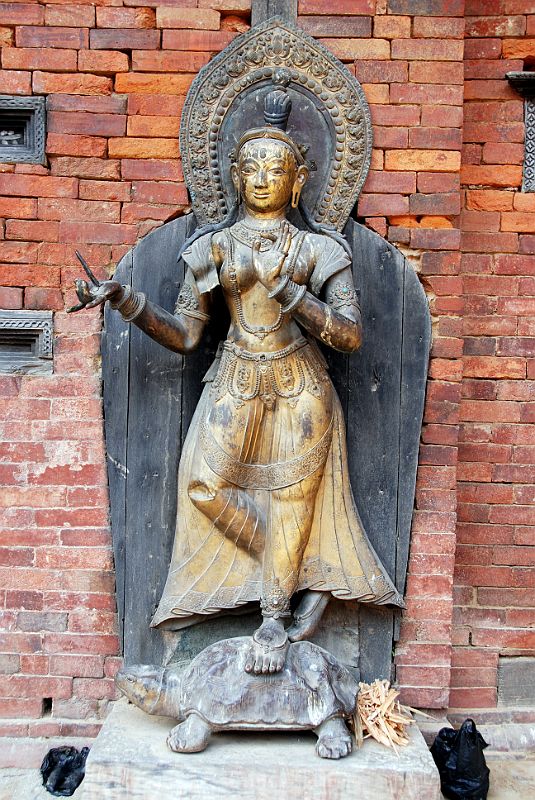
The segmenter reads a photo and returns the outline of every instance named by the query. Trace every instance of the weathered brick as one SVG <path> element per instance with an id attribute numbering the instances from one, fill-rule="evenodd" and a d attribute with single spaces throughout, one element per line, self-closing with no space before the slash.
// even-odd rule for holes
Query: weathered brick
<path id="1" fill-rule="evenodd" d="M 94 29 L 90 31 L 90 44 L 91 49 L 111 50 L 134 49 L 158 49 L 160 45 L 160 30 L 110 29 Z M 90 45 L 86 44 L 85 49 Z"/>
<path id="2" fill-rule="evenodd" d="M 118 72 L 128 72 L 129 68 L 129 63 L 127 54 L 111 50 L 80 50 L 78 57 L 78 69 L 82 72 L 91 72 L 97 74 L 114 74 Z"/>
<path id="3" fill-rule="evenodd" d="M 486 37 L 508 37 L 521 36 L 525 33 L 526 21 L 525 16 L 492 16 L 466 17 L 465 21 L 467 38 Z"/>
<path id="4" fill-rule="evenodd" d="M 439 194 L 413 194 L 409 199 L 409 209 L 411 214 L 434 214 L 455 215 L 460 213 L 460 199 L 458 193 L 441 193 Z"/>
<path id="5" fill-rule="evenodd" d="M 155 11 L 149 8 L 122 8 L 96 7 L 96 23 L 98 28 L 126 29 L 141 28 L 155 28 L 156 16 Z"/>
<path id="6" fill-rule="evenodd" d="M 411 32 L 411 16 L 379 15 L 374 16 L 374 36 L 377 38 L 395 39 L 402 38 L 410 38 Z"/>
<path id="7" fill-rule="evenodd" d="M 90 5 L 76 5 L 75 0 L 72 0 L 72 5 L 47 5 L 45 8 L 45 24 L 49 26 L 59 26 L 77 28 L 81 28 L 85 27 L 90 28 L 95 26 L 95 9 Z"/>
<path id="8" fill-rule="evenodd" d="M 137 237 L 137 230 L 135 226 L 119 224 L 98 223 L 96 224 L 89 222 L 74 222 L 60 221 L 59 238 L 60 242 L 75 243 L 88 242 L 93 243 L 124 244 L 134 244 Z"/>
<path id="9" fill-rule="evenodd" d="M 409 130 L 409 147 L 418 149 L 419 148 L 445 149 L 452 150 L 460 150 L 462 145 L 462 130 L 453 128 L 439 128 L 418 127 Z"/>
<path id="10" fill-rule="evenodd" d="M 26 71 L 18 70 L 0 70 L 0 92 L 7 94 L 27 95 L 31 93 L 31 73 Z"/>
<path id="11" fill-rule="evenodd" d="M 385 152 L 385 168 L 388 170 L 420 170 L 440 172 L 447 171 L 458 171 L 460 164 L 460 153 L 454 152 L 447 152 L 439 150 L 393 150 Z"/>
<path id="12" fill-rule="evenodd" d="M 433 61 L 462 61 L 463 57 L 463 41 L 447 40 L 399 39 L 392 42 L 392 59 L 399 59 Z"/>
<path id="13" fill-rule="evenodd" d="M 140 137 L 178 137 L 180 126 L 180 118 L 173 116 L 143 116 L 139 115 L 128 118 L 127 136 Z"/>
<path id="14" fill-rule="evenodd" d="M 42 25 L 44 22 L 44 9 L 32 3 L 16 2 L 5 2 L 0 7 L 0 25 Z"/>
<path id="15" fill-rule="evenodd" d="M 349 39 L 325 38 L 320 41 L 337 57 L 343 61 L 348 61 L 364 59 L 388 60 L 390 57 L 390 41 L 386 39 L 353 38 Z"/>
<path id="16" fill-rule="evenodd" d="M 110 96 L 89 96 L 60 94 L 52 95 L 47 98 L 47 108 L 49 111 L 78 112 L 89 112 L 99 114 L 124 114 L 127 110 L 127 98 L 118 95 Z"/>
<path id="17" fill-rule="evenodd" d="M 8 220 L 6 224 L 6 239 L 16 239 L 24 241 L 57 241 L 58 231 L 57 225 L 53 224 L 48 225 L 44 222 L 39 221 L 21 220 Z"/>
<path id="18" fill-rule="evenodd" d="M 338 0 L 336 7 L 336 13 L 340 14 L 357 15 L 365 15 L 374 14 L 375 10 L 375 0 Z M 299 5 L 299 14 L 318 14 L 331 15 L 333 10 L 332 4 L 330 4 L 324 0 L 300 0 Z"/>
<path id="19" fill-rule="evenodd" d="M 462 39 L 464 36 L 464 18 L 452 17 L 439 17 L 415 16 L 413 22 L 413 36 L 416 38 L 426 38 Z"/>
<path id="20" fill-rule="evenodd" d="M 170 73 L 177 72 L 195 72 L 207 63 L 210 57 L 210 53 L 198 52 L 174 51 L 166 51 L 134 50 L 132 54 L 132 69 L 136 72 L 166 72 Z"/>
<path id="21" fill-rule="evenodd" d="M 36 71 L 33 74 L 33 91 L 37 94 L 63 93 L 70 94 L 93 95 L 111 94 L 112 88 L 112 80 L 106 77 L 89 74 L 59 74 Z"/>
<path id="22" fill-rule="evenodd" d="M 78 49 L 89 47 L 88 30 L 83 28 L 55 27 L 50 26 L 44 27 L 37 27 L 28 25 L 16 28 L 16 43 L 17 47 L 26 47 L 30 48 L 35 47 L 45 48 Z"/>
<path id="23" fill-rule="evenodd" d="M 372 17 L 362 16 L 334 16 L 311 15 L 300 17 L 298 21 L 299 26 L 307 33 L 315 38 L 324 37 L 347 38 L 358 38 L 371 36 L 372 28 Z M 375 34 L 377 38 L 381 38 L 377 31 Z"/>
<path id="24" fill-rule="evenodd" d="M 500 186 L 509 187 L 520 186 L 522 179 L 522 167 L 513 165 L 511 166 L 502 165 L 498 166 L 476 165 L 463 165 L 461 168 L 461 178 L 462 182 L 469 185 L 492 186 Z"/>
<path id="25" fill-rule="evenodd" d="M 120 163 L 118 160 L 94 158 L 56 157 L 51 157 L 51 171 L 53 176 L 75 176 L 81 178 L 108 180 L 118 179 L 120 176 Z M 70 194 L 43 194 L 40 196 L 68 196 L 75 197 L 77 192 Z M 54 178 L 54 180 L 59 180 L 59 178 Z"/>
<path id="26" fill-rule="evenodd" d="M 440 17 L 451 16 L 457 16 L 462 17 L 464 13 L 464 0 L 415 0 L 388 0 L 387 6 L 389 13 L 398 14 L 407 14 L 417 16 L 436 16 Z"/>
<path id="27" fill-rule="evenodd" d="M 504 231 L 513 231 L 527 233 L 535 233 L 535 216 L 530 212 L 511 211 L 513 212 L 501 212 L 501 229 Z"/>
<path id="28" fill-rule="evenodd" d="M 39 218 L 45 220 L 67 220 L 74 221 L 78 220 L 82 221 L 119 222 L 120 212 L 120 204 L 116 202 L 112 202 L 71 199 L 41 199 L 39 202 Z"/>
<path id="29" fill-rule="evenodd" d="M 23 300 L 22 294 L 23 290 L 19 288 L 0 286 L 0 308 L 7 310 L 21 309 Z"/>
<path id="30" fill-rule="evenodd" d="M 220 51 L 230 43 L 237 34 L 231 31 L 171 30 L 163 30 L 162 45 L 163 49 L 191 51 L 214 52 Z M 131 47 L 138 48 L 135 43 Z"/>
<path id="31" fill-rule="evenodd" d="M 48 115 L 47 129 L 49 133 L 70 134 L 84 134 L 90 136 L 121 136 L 125 134 L 126 126 L 126 116 L 115 114 L 99 114 L 87 112 L 61 112 L 51 111 Z M 81 151 L 78 155 L 85 155 Z"/>
<path id="32" fill-rule="evenodd" d="M 79 197 L 84 200 L 115 201 L 120 201 L 125 202 L 130 200 L 131 184 L 127 181 L 80 180 L 79 189 Z"/>
<path id="33" fill-rule="evenodd" d="M 183 180 L 180 164 L 179 160 L 157 159 L 151 160 L 137 159 L 125 159 L 121 161 L 121 171 L 123 179 L 136 180 Z"/>

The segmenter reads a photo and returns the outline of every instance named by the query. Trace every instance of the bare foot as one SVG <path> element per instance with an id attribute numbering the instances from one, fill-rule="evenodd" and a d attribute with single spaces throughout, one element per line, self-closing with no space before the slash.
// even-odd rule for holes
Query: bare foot
<path id="1" fill-rule="evenodd" d="M 322 723 L 316 731 L 318 737 L 318 741 L 316 745 L 316 752 L 321 758 L 338 759 L 342 758 L 350 754 L 352 750 L 352 740 L 343 718 L 333 718 Z"/>
<path id="2" fill-rule="evenodd" d="M 196 714 L 190 714 L 185 721 L 181 723 L 172 729 L 167 738 L 167 744 L 173 752 L 190 753 L 203 751 L 206 747 L 210 738 L 211 732 L 211 728 L 201 717 Z"/>
<path id="3" fill-rule="evenodd" d="M 331 596 L 328 592 L 321 592 L 310 590 L 306 590 L 294 614 L 293 623 L 287 631 L 288 637 L 291 642 L 300 641 L 308 638 L 314 634 Z"/>
<path id="4" fill-rule="evenodd" d="M 245 671 L 257 674 L 264 674 L 278 672 L 283 668 L 288 647 L 288 639 L 281 619 L 265 618 L 261 626 L 253 635 L 250 648 L 245 665 Z"/>

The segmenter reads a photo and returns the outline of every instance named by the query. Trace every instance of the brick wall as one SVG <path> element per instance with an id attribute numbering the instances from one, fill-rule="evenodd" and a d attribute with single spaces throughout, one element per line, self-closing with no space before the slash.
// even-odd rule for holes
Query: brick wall
<path id="1" fill-rule="evenodd" d="M 533 235 L 530 196 L 513 191 L 520 186 L 523 130 L 521 102 L 503 80 L 503 74 L 535 56 L 532 21 L 509 0 L 465 0 L 450 0 L 337 0 L 336 13 L 328 0 L 299 0 L 299 23 L 343 60 L 361 81 L 370 104 L 375 138 L 372 167 L 358 206 L 359 218 L 399 247 L 417 269 L 430 299 L 434 336 L 422 440 L 405 615 L 395 661 L 404 699 L 414 705 L 442 708 L 448 705 L 453 634 L 453 704 L 494 704 L 497 650 L 535 647 L 527 629 L 534 594 L 527 539 L 534 466 L 528 424 L 533 418 L 531 311 Z M 16 736 L 95 734 L 113 693 L 112 677 L 118 665 L 113 576 L 101 412 L 98 310 L 69 317 L 63 310 L 74 301 L 72 279 L 80 273 L 73 250 L 79 248 L 101 277 L 111 274 L 118 259 L 140 236 L 184 210 L 188 202 L 178 155 L 177 135 L 184 96 L 198 69 L 248 26 L 250 0 L 64 0 L 55 3 L 17 2 L 0 4 L 0 93 L 48 95 L 47 167 L 0 165 L 0 308 L 54 309 L 56 340 L 52 377 L 0 377 L 3 407 L 0 473 L 4 502 L 0 543 L 0 717 L 0 733 Z M 455 626 L 451 626 L 457 495 L 461 499 L 457 557 Z M 463 130 L 463 54 L 467 71 L 463 179 L 469 189 L 461 194 L 459 179 Z M 42 698 L 52 698 L 52 711 L 43 716 Z"/>
<path id="2" fill-rule="evenodd" d="M 458 516 L 455 586 L 454 646 L 450 705 L 458 707 L 495 706 L 498 655 L 535 656 L 535 554 L 533 546 L 535 527 L 535 328 L 533 322 L 535 298 L 535 194 L 520 192 L 524 146 L 523 101 L 504 79 L 504 73 L 535 64 L 535 5 L 525 0 L 466 0 L 465 92 L 463 165 L 461 172 L 463 191 L 461 266 L 465 298 L 463 375 L 458 480 Z"/>

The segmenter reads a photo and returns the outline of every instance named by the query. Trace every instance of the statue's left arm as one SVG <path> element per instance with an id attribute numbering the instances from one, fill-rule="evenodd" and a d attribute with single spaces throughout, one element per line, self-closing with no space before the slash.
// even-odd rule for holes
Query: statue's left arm
<path id="1" fill-rule="evenodd" d="M 295 307 L 293 317 L 302 327 L 334 349 L 344 352 L 354 352 L 360 347 L 362 339 L 361 313 L 353 283 L 351 269 L 348 267 L 329 278 L 324 285 L 321 300 L 307 290 Z M 284 295 L 295 295 L 299 288 L 295 284 L 283 290 L 279 299 L 283 307 L 292 300 Z"/>

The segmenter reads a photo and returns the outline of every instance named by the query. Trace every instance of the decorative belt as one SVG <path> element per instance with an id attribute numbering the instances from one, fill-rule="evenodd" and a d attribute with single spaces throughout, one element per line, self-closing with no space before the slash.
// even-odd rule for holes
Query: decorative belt
<path id="1" fill-rule="evenodd" d="M 292 406 L 296 403 L 298 397 L 305 389 L 315 396 L 321 396 L 323 382 L 328 380 L 323 366 L 307 340 L 301 337 L 284 348 L 271 352 L 253 352 L 243 349 L 231 340 L 225 341 L 222 347 L 220 365 L 212 384 L 212 389 L 217 401 L 229 393 L 238 407 L 243 403 L 259 397 L 269 411 L 274 409 L 277 398 L 286 399 Z"/>

